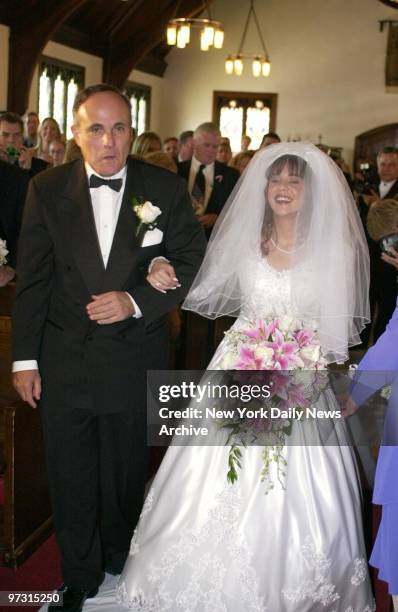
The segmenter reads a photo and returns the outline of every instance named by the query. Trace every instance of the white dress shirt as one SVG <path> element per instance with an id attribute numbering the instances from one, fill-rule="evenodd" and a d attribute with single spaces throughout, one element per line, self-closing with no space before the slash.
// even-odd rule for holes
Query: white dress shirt
<path id="1" fill-rule="evenodd" d="M 397 180 L 393 180 L 388 182 L 384 181 L 381 181 L 379 185 L 379 194 L 381 198 L 384 198 L 390 190 L 393 185 L 396 181 Z"/>
<path id="2" fill-rule="evenodd" d="M 204 210 L 205 213 L 210 198 L 213 186 L 214 178 L 214 161 L 213 163 L 206 165 L 203 170 L 203 174 L 205 179 Z M 202 164 L 194 155 L 191 161 L 189 177 L 188 182 L 188 190 L 191 195 L 192 192 L 196 176 L 199 169 Z"/>
<path id="3" fill-rule="evenodd" d="M 116 191 L 105 185 L 95 188 L 89 189 L 97 234 L 104 266 L 106 269 L 119 215 L 125 187 L 127 170 L 125 165 L 116 175 L 100 178 L 113 179 L 121 178 L 123 182 L 120 191 Z M 13 363 L 12 370 L 14 372 L 33 369 L 38 369 L 38 364 L 36 360 L 21 360 Z M 126 292 L 133 304 L 135 309 L 134 318 L 138 318 L 142 317 L 142 313 L 130 294 Z M 96 174 L 89 164 L 85 163 L 88 180 L 89 181 L 92 174 Z"/>

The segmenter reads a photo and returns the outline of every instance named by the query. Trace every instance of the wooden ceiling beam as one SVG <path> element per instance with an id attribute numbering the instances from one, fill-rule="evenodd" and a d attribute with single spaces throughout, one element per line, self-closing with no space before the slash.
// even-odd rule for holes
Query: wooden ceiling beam
<path id="1" fill-rule="evenodd" d="M 48 2 L 48 0 L 36 0 L 34 10 L 27 9 L 10 24 L 9 57 L 8 102 L 7 108 L 11 111 L 23 114 L 27 109 L 32 79 L 41 54 L 45 46 L 58 27 L 75 11 L 85 4 L 87 0 L 59 0 L 55 2 Z"/>
<path id="2" fill-rule="evenodd" d="M 197 13 L 207 5 L 206 0 L 185 0 L 183 4 L 183 11 L 179 10 L 176 16 L 175 11 L 175 1 L 168 5 L 159 12 L 159 0 L 147 0 L 138 15 L 134 15 L 123 27 L 118 30 L 117 36 L 110 39 L 108 51 L 104 59 L 103 70 L 103 80 L 123 88 L 130 73 L 142 58 L 164 39 L 166 26 L 170 19 L 177 16 L 189 17 Z"/>

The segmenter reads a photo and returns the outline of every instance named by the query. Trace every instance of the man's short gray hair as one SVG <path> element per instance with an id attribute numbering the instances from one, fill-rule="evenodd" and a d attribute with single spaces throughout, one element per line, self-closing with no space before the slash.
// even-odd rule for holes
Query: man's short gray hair
<path id="1" fill-rule="evenodd" d="M 220 130 L 216 124 L 212 122 L 204 122 L 197 127 L 194 132 L 194 138 L 198 138 L 196 137 L 201 133 L 206 133 L 211 134 L 218 137 L 221 137 L 221 133 Z"/>

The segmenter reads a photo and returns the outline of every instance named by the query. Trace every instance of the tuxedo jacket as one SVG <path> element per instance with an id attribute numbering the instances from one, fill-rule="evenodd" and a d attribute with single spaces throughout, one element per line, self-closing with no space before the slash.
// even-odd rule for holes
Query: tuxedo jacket
<path id="1" fill-rule="evenodd" d="M 184 181 L 173 173 L 129 157 L 124 193 L 108 263 L 105 270 L 98 242 L 84 161 L 79 160 L 39 173 L 30 183 L 21 233 L 17 272 L 16 302 L 13 321 L 13 344 L 14 360 L 37 359 L 42 379 L 42 405 L 57 402 L 71 403 L 101 413 L 114 412 L 126 409 L 137 399 L 137 390 L 146 377 L 146 370 L 162 367 L 167 351 L 167 334 L 165 316 L 172 306 L 182 301 L 202 261 L 205 245 L 203 230 L 194 216 Z M 102 326 L 90 321 L 85 306 L 92 301 L 92 295 L 110 291 L 128 291 L 142 311 L 142 318 L 132 318 L 116 323 Z M 167 257 L 175 269 L 182 287 L 164 294 L 153 289 L 145 279 L 149 262 L 159 254 Z M 157 238 L 148 239 L 149 231 L 137 234 L 139 222 L 132 208 L 133 197 L 148 200 L 161 209 L 155 232 Z"/>
<path id="2" fill-rule="evenodd" d="M 28 176 L 25 172 L 14 166 L 0 160 L 0 238 L 6 241 L 9 253 L 7 256 L 7 264 L 14 268 L 16 267 L 16 263 L 17 245 L 21 222 L 24 201 L 25 199 L 28 181 Z"/>
<path id="3" fill-rule="evenodd" d="M 205 214 L 210 213 L 214 213 L 219 214 L 221 211 L 232 190 L 240 176 L 238 171 L 229 167 L 225 164 L 215 161 L 214 170 L 214 177 L 213 186 L 206 210 Z M 188 185 L 191 163 L 190 159 L 189 161 L 180 162 L 178 165 L 178 173 L 186 180 Z"/>

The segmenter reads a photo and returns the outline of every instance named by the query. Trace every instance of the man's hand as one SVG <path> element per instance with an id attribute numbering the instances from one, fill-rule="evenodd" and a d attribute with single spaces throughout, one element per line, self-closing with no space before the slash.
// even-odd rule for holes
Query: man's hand
<path id="1" fill-rule="evenodd" d="M 392 265 L 398 270 L 398 252 L 392 247 L 388 248 L 389 253 L 382 253 L 381 258 L 384 261 Z"/>
<path id="2" fill-rule="evenodd" d="M 41 394 L 41 378 L 38 370 L 22 370 L 24 371 L 14 372 L 12 376 L 13 385 L 23 401 L 27 402 L 32 408 L 37 408 L 37 401 L 40 400 Z"/>
<path id="3" fill-rule="evenodd" d="M 1 267 L 0 265 L 0 287 L 3 287 L 7 285 L 15 276 L 15 271 L 16 270 L 11 267 L 6 265 L 2 265 Z"/>
<path id="4" fill-rule="evenodd" d="M 209 213 L 209 214 L 202 215 L 197 217 L 199 221 L 204 228 L 209 228 L 213 227 L 217 219 L 217 214 L 213 213 Z"/>
<path id="5" fill-rule="evenodd" d="M 88 304 L 86 308 L 89 318 L 101 325 L 111 324 L 117 322 L 127 319 L 133 316 L 135 312 L 134 306 L 130 298 L 125 292 L 119 291 L 113 291 L 101 294 L 92 296 L 93 301 Z"/>
<path id="6" fill-rule="evenodd" d="M 156 260 L 152 266 L 151 271 L 145 279 L 150 283 L 152 287 L 165 294 L 167 290 L 174 289 L 181 286 L 176 276 L 175 271 L 172 265 L 164 260 Z"/>
<path id="7" fill-rule="evenodd" d="M 19 149 L 18 165 L 19 163 L 20 168 L 27 170 L 31 170 L 32 160 L 32 155 L 27 147 L 23 146 Z"/>

